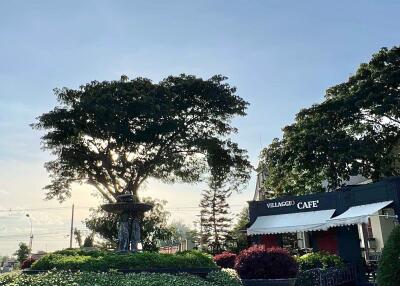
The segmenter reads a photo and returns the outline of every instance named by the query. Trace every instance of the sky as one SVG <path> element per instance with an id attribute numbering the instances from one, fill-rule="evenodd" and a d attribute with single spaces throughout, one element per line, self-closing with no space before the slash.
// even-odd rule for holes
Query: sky
<path id="1" fill-rule="evenodd" d="M 89 214 L 89 208 L 99 205 L 99 200 L 91 194 L 91 188 L 83 185 L 74 187 L 72 198 L 61 205 L 56 201 L 45 201 L 43 188 L 49 180 L 43 164 L 52 157 L 40 149 L 40 132 L 32 130 L 29 126 L 41 113 L 49 111 L 57 104 L 52 89 L 62 87 L 77 88 L 82 84 L 94 80 L 118 80 L 123 73 L 130 77 L 147 77 L 157 82 L 169 75 L 185 73 L 207 78 L 215 74 L 226 75 L 231 85 L 236 86 L 238 95 L 250 103 L 247 116 L 235 119 L 233 123 L 240 131 L 232 137 L 248 152 L 253 166 L 257 165 L 259 152 L 275 138 L 281 136 L 281 128 L 293 121 L 295 115 L 300 109 L 322 101 L 326 89 L 347 79 L 361 63 L 369 60 L 372 54 L 384 46 L 391 47 L 399 44 L 400 21 L 398 17 L 400 1 L 339 0 L 333 1 L 214 0 L 124 1 L 87 0 L 83 1 L 36 1 L 2 0 L 0 4 L 0 255 L 12 254 L 20 242 L 28 242 L 31 222 L 25 215 L 30 213 L 34 232 L 33 251 L 44 250 L 48 251 L 68 247 L 71 205 L 76 204 L 75 227 L 85 230 L 82 222 Z M 171 213 L 170 219 L 191 225 L 196 218 L 202 185 L 175 184 L 167 185 L 151 180 L 144 187 L 140 195 L 168 200 L 167 208 Z M 255 185 L 255 173 L 246 189 L 230 198 L 233 219 L 253 196 Z"/>

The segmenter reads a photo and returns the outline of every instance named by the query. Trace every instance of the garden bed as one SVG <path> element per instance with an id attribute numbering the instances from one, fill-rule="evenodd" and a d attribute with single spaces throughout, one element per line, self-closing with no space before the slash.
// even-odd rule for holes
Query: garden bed
<path id="1" fill-rule="evenodd" d="M 89 272 L 50 271 L 36 275 L 28 275 L 21 273 L 16 273 L 0 275 L 0 286 L 5 286 L 9 285 L 16 286 L 36 285 L 47 286 L 68 286 L 72 285 L 87 286 L 107 286 L 111 285 L 116 286 L 142 286 L 146 285 L 157 286 L 220 286 L 242 286 L 241 282 L 233 271 L 225 270 L 218 270 L 208 274 L 205 278 L 189 275 L 176 275 L 157 273 L 135 273 L 123 274 L 112 271 L 107 273 Z"/>
<path id="2" fill-rule="evenodd" d="M 53 253 L 43 257 L 32 265 L 31 270 L 50 270 L 81 271 L 106 272 L 112 270 L 118 270 L 122 272 L 153 272 L 174 273 L 185 272 L 189 273 L 193 272 L 200 273 L 209 272 L 218 268 L 211 256 L 197 251 L 185 252 L 174 254 L 164 254 L 152 252 L 133 253 L 119 254 L 110 252 L 94 251 L 87 252 L 83 251 L 72 251 L 68 250 Z"/>

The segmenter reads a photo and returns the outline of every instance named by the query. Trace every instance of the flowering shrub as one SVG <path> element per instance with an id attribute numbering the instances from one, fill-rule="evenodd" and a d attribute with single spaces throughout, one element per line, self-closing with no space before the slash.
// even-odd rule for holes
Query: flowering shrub
<path id="1" fill-rule="evenodd" d="M 31 266 L 36 260 L 32 258 L 30 258 L 26 259 L 26 260 L 22 262 L 21 266 L 21 270 L 22 269 L 30 268 Z"/>
<path id="2" fill-rule="evenodd" d="M 242 251 L 238 256 L 235 263 L 235 268 L 239 275 L 243 279 L 274 279 L 293 278 L 297 276 L 298 270 L 298 265 L 296 261 L 286 250 L 279 248 L 275 248 L 265 249 L 259 246 L 254 246 Z"/>
<path id="3" fill-rule="evenodd" d="M 225 276 L 225 280 L 221 280 L 224 273 L 216 273 L 210 274 L 210 278 L 204 279 L 196 276 L 184 275 L 157 274 L 153 273 L 127 274 L 121 274 L 113 272 L 106 273 L 70 272 L 48 272 L 36 275 L 30 275 L 22 274 L 10 276 L 11 275 L 0 275 L 0 285 L 24 286 L 29 285 L 52 286 L 69 286 L 73 285 L 80 286 L 111 286 L 166 286 L 223 286 L 227 285 L 234 286 L 241 286 L 240 282 L 233 284 L 229 274 Z M 223 283 L 230 283 L 228 284 L 221 284 L 219 281 Z"/>
<path id="4" fill-rule="evenodd" d="M 223 268 L 234 268 L 235 260 L 237 256 L 236 254 L 228 252 L 223 252 L 223 253 L 216 255 L 213 258 L 214 262 L 219 266 Z"/>
<path id="5" fill-rule="evenodd" d="M 296 259 L 299 264 L 300 271 L 304 271 L 318 268 L 322 269 L 326 269 L 331 267 L 335 267 L 340 268 L 344 266 L 344 262 L 343 261 L 339 256 L 330 254 L 325 252 L 316 252 L 312 253 L 309 253 L 301 256 Z"/>
<path id="6" fill-rule="evenodd" d="M 234 269 L 223 269 L 220 271 L 214 271 L 208 274 L 207 279 L 209 281 L 213 283 L 217 286 L 228 286 L 226 285 L 233 286 L 240 286 L 242 285 L 241 281 L 239 277 Z"/>

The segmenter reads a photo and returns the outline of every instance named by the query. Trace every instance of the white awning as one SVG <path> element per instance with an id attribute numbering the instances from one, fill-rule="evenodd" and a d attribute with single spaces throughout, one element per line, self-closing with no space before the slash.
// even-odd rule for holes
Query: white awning
<path id="1" fill-rule="evenodd" d="M 333 227 L 351 225 L 365 223 L 367 223 L 369 216 L 373 215 L 393 202 L 394 201 L 383 201 L 385 202 L 380 202 L 362 205 L 350 207 L 349 209 L 340 215 L 329 220 L 328 222 L 328 226 Z"/>
<path id="2" fill-rule="evenodd" d="M 271 234 L 286 233 L 292 233 L 306 231 L 326 230 L 328 228 L 326 223 L 331 217 L 336 210 L 321 210 L 319 211 L 315 211 L 294 213 L 275 215 L 266 216 L 262 216 L 258 217 L 254 223 L 247 230 L 247 235 Z"/>

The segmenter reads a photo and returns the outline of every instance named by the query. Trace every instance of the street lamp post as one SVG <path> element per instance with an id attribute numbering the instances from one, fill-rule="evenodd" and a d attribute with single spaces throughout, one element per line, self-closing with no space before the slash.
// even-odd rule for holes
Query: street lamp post
<path id="1" fill-rule="evenodd" d="M 31 231 L 30 229 L 30 234 L 29 249 L 29 257 L 31 257 L 32 248 L 33 240 L 33 235 L 32 220 L 29 214 L 26 214 L 26 217 L 28 217 L 30 221 Z"/>

